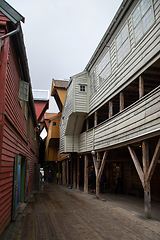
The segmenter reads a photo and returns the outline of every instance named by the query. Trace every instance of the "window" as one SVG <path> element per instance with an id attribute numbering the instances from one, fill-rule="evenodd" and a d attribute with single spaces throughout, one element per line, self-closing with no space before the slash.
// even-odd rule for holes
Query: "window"
<path id="1" fill-rule="evenodd" d="M 117 56 L 118 65 L 123 59 L 124 59 L 129 52 L 130 50 L 130 43 L 129 39 L 128 26 L 126 23 L 125 25 L 121 31 L 116 39 Z"/>
<path id="2" fill-rule="evenodd" d="M 90 76 L 90 93 L 93 94 L 96 90 L 96 85 L 95 87 L 96 81 L 96 75 L 95 71 L 93 71 Z"/>
<path id="3" fill-rule="evenodd" d="M 100 84 L 105 80 L 106 80 L 111 73 L 111 68 L 110 57 L 109 50 L 102 59 L 98 66 L 99 83 Z"/>
<path id="4" fill-rule="evenodd" d="M 85 85 L 80 85 L 80 90 L 81 92 L 85 92 Z"/>
<path id="5" fill-rule="evenodd" d="M 21 100 L 28 101 L 28 97 L 29 87 L 29 83 L 25 82 L 20 79 L 19 84 L 19 99 Z"/>
<path id="6" fill-rule="evenodd" d="M 56 126 L 56 122 L 53 122 L 53 126 Z"/>
<path id="7" fill-rule="evenodd" d="M 144 34 L 151 26 L 153 23 L 153 15 L 151 5 L 151 1 L 149 0 L 142 0 L 139 5 L 138 5 L 134 11 L 132 16 L 133 22 L 134 32 L 135 40 L 136 44 Z"/>

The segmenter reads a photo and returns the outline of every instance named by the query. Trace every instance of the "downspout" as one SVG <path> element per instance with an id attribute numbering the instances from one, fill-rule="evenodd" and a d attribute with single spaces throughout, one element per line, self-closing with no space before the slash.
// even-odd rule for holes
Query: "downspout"
<path id="1" fill-rule="evenodd" d="M 19 33 L 20 27 L 19 29 L 19 25 L 18 25 L 16 30 L 15 30 L 4 35 L 0 37 L 0 54 L 1 52 L 1 48 L 2 40 L 6 38 L 7 37 L 11 36 L 17 33 L 18 31 Z"/>

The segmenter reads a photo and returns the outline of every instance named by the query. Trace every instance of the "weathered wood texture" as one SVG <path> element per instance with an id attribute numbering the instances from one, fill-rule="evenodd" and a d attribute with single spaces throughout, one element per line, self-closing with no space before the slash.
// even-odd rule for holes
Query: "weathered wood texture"
<path id="1" fill-rule="evenodd" d="M 160 26 L 160 5 L 159 1 L 155 1 L 153 6 L 154 12 L 155 21 L 151 28 L 149 29 L 148 33 L 143 36 L 141 41 L 138 42 L 135 47 L 134 35 L 132 19 L 133 8 L 138 1 L 134 1 L 133 5 L 127 14 L 122 20 L 108 43 L 110 54 L 111 61 L 112 65 L 112 72 L 110 76 L 101 83 L 98 78 L 95 81 L 95 87 L 96 91 L 90 96 L 89 105 L 89 112 L 97 108 L 102 102 L 103 104 L 107 102 L 117 94 L 120 90 L 124 89 L 126 85 L 133 81 L 133 80 L 137 74 L 140 75 L 140 72 L 146 63 L 154 56 L 159 52 L 160 47 L 159 34 L 158 34 Z M 119 64 L 117 63 L 116 48 L 115 40 L 122 27 L 126 21 L 127 17 L 130 43 L 130 50 L 125 59 L 125 61 L 123 61 Z M 108 48 L 104 48 L 104 49 L 90 71 L 90 75 L 97 71 L 99 62 L 103 59 L 103 57 L 108 50 Z"/>
<path id="2" fill-rule="evenodd" d="M 3 54 L 3 63 L 0 70 L 4 70 L 5 67 L 7 72 L 0 72 L 1 76 L 1 84 L 5 82 L 5 90 L 2 95 L 0 95 L 4 97 L 3 101 L 0 97 L 0 106 L 4 100 L 3 125 L 3 129 L 5 130 L 0 132 L 0 147 L 3 146 L 0 150 L 1 157 L 0 178 L 0 209 L 1 213 L 0 220 L 0 227 L 4 225 L 11 217 L 12 203 L 13 177 L 15 156 L 20 154 L 26 157 L 26 167 L 27 165 L 27 160 L 29 163 L 29 175 L 28 190 L 28 194 L 30 193 L 33 187 L 34 163 L 38 163 L 38 149 L 39 148 L 35 149 L 34 131 L 34 127 L 32 115 L 31 114 L 30 135 L 30 139 L 28 139 L 27 134 L 27 121 L 24 115 L 24 102 L 22 109 L 18 101 L 19 83 L 19 78 L 21 76 L 19 63 L 12 43 L 9 38 L 5 38 L 2 53 L 5 48 L 7 54 Z"/>
<path id="3" fill-rule="evenodd" d="M 160 120 L 159 122 L 160 116 L 159 106 L 160 98 L 160 87 L 158 87 L 133 104 L 111 118 L 100 124 L 93 129 L 91 129 L 86 132 L 81 134 L 79 138 L 79 152 L 96 150 L 106 148 L 110 148 L 116 146 L 120 146 L 127 145 L 128 141 L 133 142 L 139 139 L 144 139 L 148 136 L 154 136 L 159 135 L 160 131 Z"/>

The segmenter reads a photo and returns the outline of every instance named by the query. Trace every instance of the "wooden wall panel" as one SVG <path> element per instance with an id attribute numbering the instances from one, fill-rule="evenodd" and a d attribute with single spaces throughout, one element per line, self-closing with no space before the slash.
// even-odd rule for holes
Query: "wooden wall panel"
<path id="1" fill-rule="evenodd" d="M 117 31 L 109 43 L 110 48 L 112 69 L 112 73 L 103 84 L 96 86 L 96 92 L 90 96 L 89 107 L 89 112 L 91 112 L 102 104 L 104 104 L 107 102 L 123 89 L 136 78 L 137 71 L 141 71 L 141 68 L 155 56 L 159 52 L 160 46 L 159 37 L 160 21 L 160 17 L 158 17 L 160 14 L 160 5 L 157 1 L 154 6 L 155 10 L 155 17 L 156 21 L 153 25 L 146 33 L 140 41 L 135 45 L 134 39 L 132 21 L 132 15 L 128 16 L 129 35 L 131 50 L 124 60 L 119 64 L 117 65 L 115 40 Z M 95 64 L 90 71 L 92 72 L 96 70 L 99 59 L 102 59 L 105 50 L 100 54 L 99 58 Z M 120 29 L 124 23 L 125 18 L 118 28 L 120 31 Z"/>
<path id="2" fill-rule="evenodd" d="M 13 44 L 11 42 L 10 45 L 7 60 L 6 58 L 7 66 L 6 75 L 4 72 L 5 78 L 5 96 L 4 100 L 5 104 L 5 114 L 3 128 L 3 132 L 0 132 L 1 136 L 0 138 L 2 146 L 0 150 L 1 155 L 0 174 L 0 228 L 8 221 L 11 219 L 12 207 L 14 169 L 15 155 L 24 155 L 25 159 L 29 161 L 29 180 L 28 193 L 31 193 L 33 186 L 34 163 L 38 163 L 38 148 L 36 152 L 34 150 L 34 138 L 32 134 L 33 128 L 33 118 L 31 115 L 30 136 L 31 136 L 30 141 L 27 137 L 27 121 L 24 115 L 24 102 L 22 109 L 18 101 L 19 83 L 19 77 L 23 80 L 23 76 L 20 73 L 20 68 L 16 53 L 15 53 Z M 7 43 L 7 39 L 4 43 Z"/>
<path id="3" fill-rule="evenodd" d="M 135 141 L 140 137 L 145 139 L 146 135 L 149 134 L 158 135 L 160 131 L 160 120 L 159 122 L 160 116 L 159 108 L 160 96 L 160 87 L 157 88 L 127 108 L 117 114 L 103 123 L 98 125 L 95 129 L 95 134 L 93 134 L 94 138 L 91 139 L 88 134 L 93 132 L 93 129 L 87 131 L 86 139 L 87 137 L 86 151 L 90 151 L 89 145 L 91 141 L 95 145 L 92 147 L 96 150 L 106 148 L 123 145 L 126 145 L 128 141 Z M 85 147 L 82 145 L 82 149 L 80 144 L 79 149 L 80 153 Z M 84 134 L 81 134 L 80 137 L 84 138 Z M 78 142 L 82 143 L 82 139 Z"/>

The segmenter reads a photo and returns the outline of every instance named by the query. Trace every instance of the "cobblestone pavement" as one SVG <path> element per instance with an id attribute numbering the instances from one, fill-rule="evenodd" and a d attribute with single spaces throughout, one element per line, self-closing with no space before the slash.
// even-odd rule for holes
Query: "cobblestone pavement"
<path id="1" fill-rule="evenodd" d="M 41 183 L 41 190 L 34 192 L 32 196 L 29 200 L 27 206 L 22 214 L 20 214 L 15 222 L 10 229 L 10 231 L 5 239 L 8 240 L 40 240 L 63 239 L 71 240 L 76 239 L 84 240 L 85 239 L 101 239 L 114 240 L 125 239 L 123 240 L 132 239 L 149 239 L 156 240 L 160 239 L 160 204 L 157 204 L 153 209 L 153 220 L 148 220 L 144 218 L 143 203 L 143 199 L 139 199 L 135 197 L 121 195 L 101 194 L 100 199 L 96 199 L 95 194 L 85 194 L 81 191 L 71 189 L 53 184 Z"/>

